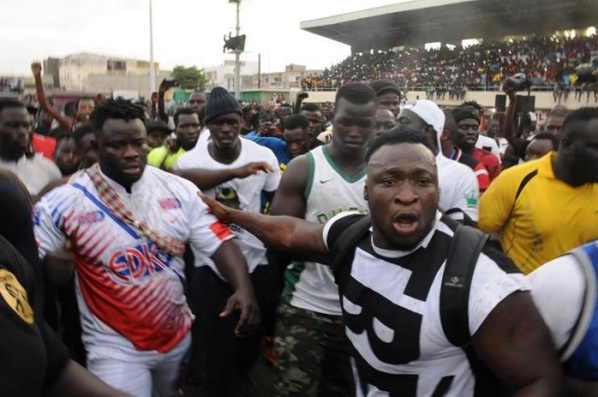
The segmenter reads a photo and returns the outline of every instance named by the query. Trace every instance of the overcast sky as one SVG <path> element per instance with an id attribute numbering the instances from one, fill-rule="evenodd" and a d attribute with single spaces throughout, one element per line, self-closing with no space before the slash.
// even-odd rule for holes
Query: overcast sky
<path id="1" fill-rule="evenodd" d="M 0 75 L 21 75 L 30 73 L 30 62 L 51 56 L 61 57 L 71 53 L 88 52 L 149 60 L 149 0 L 0 0 Z M 258 53 L 262 53 L 262 72 L 281 71 L 288 63 L 303 64 L 310 68 L 323 68 L 343 59 L 350 53 L 349 47 L 299 29 L 300 22 L 405 1 L 399 0 L 243 0 L 241 7 L 241 33 L 247 35 L 246 52 L 242 59 L 257 61 Z M 223 36 L 230 31 L 234 34 L 235 20 L 235 6 L 226 0 L 153 0 L 154 20 L 154 54 L 162 69 L 171 69 L 175 65 L 206 67 L 221 64 L 226 57 L 234 60 L 234 56 L 222 54 Z"/>

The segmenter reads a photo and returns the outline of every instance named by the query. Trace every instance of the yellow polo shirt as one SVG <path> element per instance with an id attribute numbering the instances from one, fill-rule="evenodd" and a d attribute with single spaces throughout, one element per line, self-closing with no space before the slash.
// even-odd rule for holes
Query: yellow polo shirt
<path id="1" fill-rule="evenodd" d="M 187 152 L 183 148 L 179 148 L 179 150 L 175 153 L 170 153 L 166 146 L 162 146 L 154 149 L 150 151 L 147 158 L 148 164 L 158 168 L 162 168 L 168 171 L 172 171 L 174 164 L 180 156 Z"/>
<path id="2" fill-rule="evenodd" d="M 598 184 L 586 184 L 575 188 L 556 178 L 553 171 L 552 162 L 557 153 L 552 152 L 540 159 L 505 170 L 493 182 L 480 200 L 480 216 L 478 227 L 488 233 L 499 233 L 500 241 L 504 252 L 519 268 L 523 273 L 527 274 L 547 262 L 578 246 L 598 239 Z M 516 200 L 517 191 L 526 177 L 527 181 Z"/>

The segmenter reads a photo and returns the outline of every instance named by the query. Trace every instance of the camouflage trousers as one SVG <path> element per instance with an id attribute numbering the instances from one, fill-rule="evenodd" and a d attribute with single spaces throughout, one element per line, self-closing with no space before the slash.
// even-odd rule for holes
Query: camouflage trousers
<path id="1" fill-rule="evenodd" d="M 307 310 L 294 307 L 284 300 L 278 308 L 278 317 L 274 344 L 274 348 L 277 361 L 274 370 L 275 397 L 348 397 L 354 395 L 354 385 L 350 363 L 350 344 L 345 335 L 342 317 L 322 314 Z"/>

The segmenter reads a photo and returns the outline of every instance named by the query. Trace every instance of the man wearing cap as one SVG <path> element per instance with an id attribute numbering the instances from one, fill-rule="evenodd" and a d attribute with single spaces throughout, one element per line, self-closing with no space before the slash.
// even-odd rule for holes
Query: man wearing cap
<path id="1" fill-rule="evenodd" d="M 405 125 L 424 132 L 428 134 L 435 146 L 439 179 L 439 188 L 440 192 L 439 207 L 455 220 L 463 221 L 466 214 L 472 221 L 477 222 L 478 214 L 479 186 L 474 172 L 468 167 L 444 156 L 440 150 L 441 146 L 440 138 L 444 130 L 445 116 L 442 110 L 433 102 L 429 100 L 417 100 L 406 103 L 402 108 L 398 117 L 399 125 Z"/>
<path id="2" fill-rule="evenodd" d="M 148 145 L 150 149 L 154 149 L 163 145 L 165 140 L 172 131 L 167 124 L 160 120 L 150 121 L 146 124 Z"/>
<path id="3" fill-rule="evenodd" d="M 491 181 L 495 179 L 501 172 L 501 165 L 497 157 L 488 151 L 476 147 L 476 143 L 479 137 L 480 118 L 474 108 L 463 106 L 453 109 L 453 116 L 457 124 L 456 145 L 465 153 L 469 154 L 482 163 L 488 172 Z"/>
<path id="4" fill-rule="evenodd" d="M 176 140 L 170 142 L 168 146 L 164 145 L 154 149 L 148 155 L 148 163 L 163 170 L 172 171 L 174 164 L 178 158 L 195 147 L 201 139 L 200 138 L 201 123 L 198 114 L 191 108 L 181 108 L 175 113 L 174 117 L 176 136 Z M 207 134 L 201 134 L 201 137 L 207 141 Z"/>
<path id="5" fill-rule="evenodd" d="M 399 107 L 401 99 L 401 93 L 400 89 L 393 81 L 386 79 L 378 79 L 370 82 L 369 85 L 373 88 L 376 93 L 378 97 L 379 105 L 388 109 L 393 112 L 394 115 L 397 116 L 399 112 Z"/>
<path id="6" fill-rule="evenodd" d="M 211 136 L 210 141 L 182 155 L 175 164 L 175 171 L 193 182 L 207 195 L 227 206 L 248 212 L 261 213 L 261 192 L 271 201 L 280 181 L 279 164 L 273 152 L 248 139 L 241 138 L 240 133 L 243 123 L 241 106 L 237 100 L 221 87 L 216 87 L 211 92 L 205 111 L 205 121 Z M 223 280 L 218 270 L 209 258 L 196 258 L 196 268 L 191 278 L 191 293 L 195 302 L 201 302 L 197 309 L 202 329 L 201 335 L 207 343 L 206 381 L 209 396 L 235 396 L 235 388 L 240 389 L 250 384 L 248 373 L 258 357 L 261 331 L 242 339 L 236 338 L 233 332 L 235 324 L 233 320 L 219 318 L 222 305 L 233 291 L 228 283 Z M 236 234 L 238 244 L 247 261 L 260 308 L 262 313 L 273 313 L 276 297 L 269 296 L 272 289 L 271 270 L 266 257 L 266 246 L 252 234 L 231 224 L 231 229 Z"/>

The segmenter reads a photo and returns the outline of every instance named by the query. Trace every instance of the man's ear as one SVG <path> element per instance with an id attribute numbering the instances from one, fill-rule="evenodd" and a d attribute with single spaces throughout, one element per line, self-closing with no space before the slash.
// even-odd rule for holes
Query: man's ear
<path id="1" fill-rule="evenodd" d="M 442 135 L 441 133 L 440 140 L 442 141 L 446 141 L 450 140 L 450 132 L 447 130 L 443 130 Z"/>
<path id="2" fill-rule="evenodd" d="M 364 186 L 363 195 L 365 201 L 368 201 L 369 197 L 368 193 L 367 180 Z"/>

